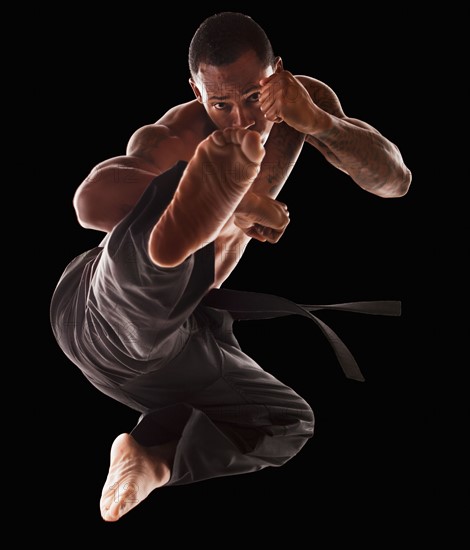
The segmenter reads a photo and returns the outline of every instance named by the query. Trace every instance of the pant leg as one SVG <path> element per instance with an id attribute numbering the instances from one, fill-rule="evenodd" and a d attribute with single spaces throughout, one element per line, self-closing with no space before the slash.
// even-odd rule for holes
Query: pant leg
<path id="1" fill-rule="evenodd" d="M 154 396 L 161 405 L 152 409 L 142 415 L 138 424 L 131 432 L 134 438 L 143 445 L 149 446 L 177 440 L 177 444 L 171 479 L 168 485 L 182 485 L 217 477 L 253 472 L 269 466 L 281 466 L 297 454 L 313 434 L 314 418 L 310 406 L 293 390 L 262 369 L 258 364 L 241 350 L 231 331 L 231 319 L 230 314 L 206 308 L 205 313 L 207 318 L 205 329 L 194 335 L 179 358 L 171 363 L 165 372 L 148 373 L 143 379 L 125 387 L 127 391 Z"/>
<path id="2" fill-rule="evenodd" d="M 313 433 L 313 417 L 310 407 L 292 390 L 264 371 L 240 349 L 231 329 L 231 318 L 228 313 L 198 305 L 213 281 L 214 254 L 212 245 L 207 245 L 176 269 L 160 269 L 150 262 L 146 252 L 148 233 L 176 188 L 183 166 L 177 167 L 153 181 L 135 208 L 114 230 L 98 255 L 88 262 L 88 256 L 75 274 L 73 288 L 60 288 L 53 306 L 53 326 L 60 325 L 62 319 L 67 318 L 67 338 L 61 340 L 70 357 L 100 391 L 144 413 L 132 433 L 142 444 L 153 445 L 174 440 L 178 441 L 170 485 L 185 484 L 215 477 L 252 472 L 268 466 L 279 466 L 294 456 Z"/>
<path id="3" fill-rule="evenodd" d="M 178 163 L 175 167 L 154 179 L 131 212 L 109 233 L 100 246 L 77 257 L 68 265 L 58 283 L 51 300 L 50 315 L 52 329 L 59 345 L 70 360 L 77 365 L 88 380 L 103 393 L 141 412 L 140 402 L 128 397 L 121 389 L 122 385 L 145 372 L 151 372 L 165 365 L 183 349 L 194 325 L 193 312 L 212 284 L 214 275 L 214 245 L 210 242 L 175 268 L 161 268 L 152 262 L 148 253 L 148 239 L 154 225 L 171 200 L 187 163 Z"/>

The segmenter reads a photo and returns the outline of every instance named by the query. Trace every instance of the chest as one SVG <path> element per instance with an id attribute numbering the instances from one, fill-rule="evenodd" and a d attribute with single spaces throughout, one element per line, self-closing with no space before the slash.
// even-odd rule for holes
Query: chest
<path id="1" fill-rule="evenodd" d="M 214 287 L 218 288 L 229 276 L 239 262 L 245 251 L 250 238 L 245 235 L 233 222 L 233 218 L 227 222 L 214 243 L 215 262 L 214 269 L 215 276 L 214 279 Z"/>

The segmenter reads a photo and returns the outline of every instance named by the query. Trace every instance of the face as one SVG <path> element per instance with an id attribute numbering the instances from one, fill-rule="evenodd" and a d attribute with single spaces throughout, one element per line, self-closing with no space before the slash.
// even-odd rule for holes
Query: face
<path id="1" fill-rule="evenodd" d="M 282 62 L 278 57 L 275 66 L 264 67 L 253 51 L 248 51 L 231 64 L 219 67 L 201 64 L 196 78 L 190 79 L 190 83 L 197 98 L 204 106 L 209 117 L 218 129 L 224 129 L 228 127 L 236 127 L 247 128 L 259 132 L 264 144 L 267 139 L 274 123 L 267 120 L 259 108 L 259 99 L 261 88 L 259 81 L 282 69 Z"/>

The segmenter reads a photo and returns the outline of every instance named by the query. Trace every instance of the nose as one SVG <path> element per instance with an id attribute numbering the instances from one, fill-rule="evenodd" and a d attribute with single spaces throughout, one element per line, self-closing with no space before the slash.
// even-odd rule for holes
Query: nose
<path id="1" fill-rule="evenodd" d="M 251 116 L 242 109 L 238 108 L 234 108 L 232 112 L 233 117 L 232 120 L 232 126 L 238 128 L 247 129 L 254 125 L 255 121 L 252 116 Z"/>

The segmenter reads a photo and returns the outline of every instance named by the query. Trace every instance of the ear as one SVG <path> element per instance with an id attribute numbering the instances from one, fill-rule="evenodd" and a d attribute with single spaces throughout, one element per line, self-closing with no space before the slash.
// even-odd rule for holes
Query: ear
<path id="1" fill-rule="evenodd" d="M 193 91 L 198 102 L 202 103 L 202 95 L 194 80 L 191 78 L 190 77 L 189 82 L 191 87 Z"/>
<path id="2" fill-rule="evenodd" d="M 283 69 L 283 65 L 282 58 L 279 56 L 278 55 L 275 59 L 274 68 L 274 72 L 277 73 L 281 72 Z"/>

